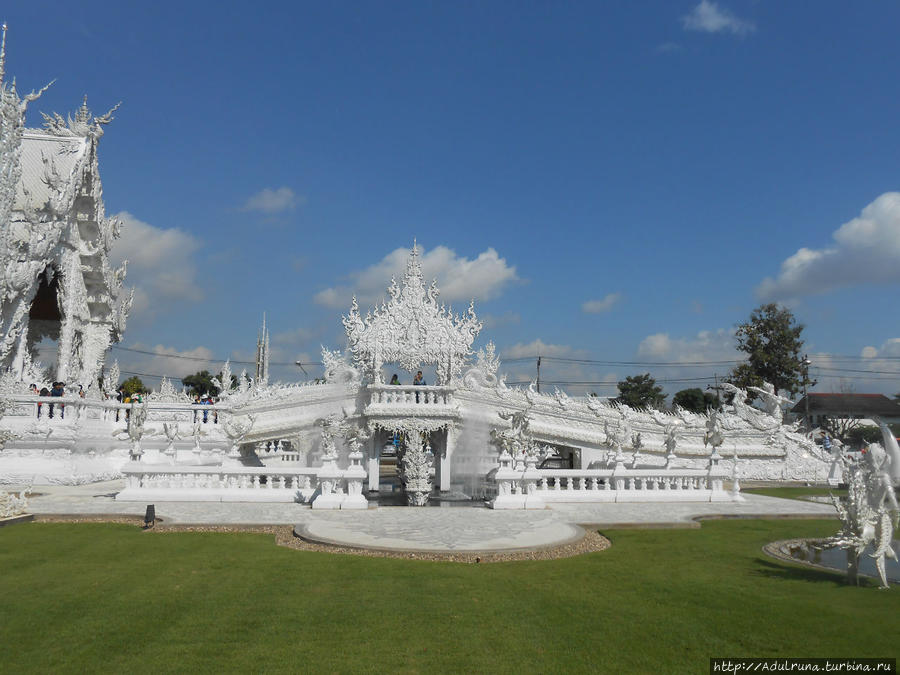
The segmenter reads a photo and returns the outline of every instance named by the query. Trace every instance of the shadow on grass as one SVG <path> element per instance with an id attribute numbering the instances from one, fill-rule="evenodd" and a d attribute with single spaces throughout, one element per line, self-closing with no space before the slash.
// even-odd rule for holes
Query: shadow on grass
<path id="1" fill-rule="evenodd" d="M 846 576 L 841 572 L 824 570 L 797 564 L 782 563 L 774 559 L 758 557 L 754 561 L 757 567 L 756 574 L 771 579 L 802 581 L 818 583 L 827 583 L 832 586 L 841 587 L 846 585 Z M 860 585 L 867 585 L 865 578 L 861 577 Z"/>

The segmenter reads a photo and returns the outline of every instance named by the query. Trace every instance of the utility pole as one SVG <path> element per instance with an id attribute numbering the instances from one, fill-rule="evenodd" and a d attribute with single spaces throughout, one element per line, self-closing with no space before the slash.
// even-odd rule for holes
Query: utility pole
<path id="1" fill-rule="evenodd" d="M 540 387 L 540 376 L 541 360 L 541 356 L 537 356 L 537 376 L 536 385 L 537 391 L 539 394 L 541 390 Z"/>
<path id="2" fill-rule="evenodd" d="M 807 433 L 811 432 L 811 427 L 809 411 L 809 402 L 808 387 L 809 377 L 808 377 L 810 361 L 805 353 L 803 361 L 804 371 L 804 379 L 803 383 L 804 387 L 805 415 L 805 421 Z"/>
<path id="3" fill-rule="evenodd" d="M 714 373 L 715 386 L 707 385 L 706 390 L 714 390 L 716 393 L 716 405 L 717 409 L 721 409 L 721 401 L 720 392 L 722 387 L 719 386 L 718 380 L 717 373 Z"/>

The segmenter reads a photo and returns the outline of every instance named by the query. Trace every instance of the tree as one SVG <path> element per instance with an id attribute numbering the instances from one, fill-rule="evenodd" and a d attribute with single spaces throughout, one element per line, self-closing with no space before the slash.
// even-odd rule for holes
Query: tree
<path id="1" fill-rule="evenodd" d="M 221 381 L 223 374 L 213 375 L 208 370 L 203 370 L 191 375 L 181 378 L 183 385 L 189 388 L 189 392 L 191 396 L 204 396 L 208 394 L 215 397 L 219 395 L 219 390 L 212 382 L 213 376 Z M 232 387 L 237 386 L 238 379 L 235 375 L 231 375 Z"/>
<path id="2" fill-rule="evenodd" d="M 121 386 L 124 390 L 124 394 L 127 398 L 137 393 L 143 393 L 146 389 L 141 379 L 137 376 L 132 376 L 122 382 Z"/>
<path id="3" fill-rule="evenodd" d="M 857 448 L 870 443 L 881 443 L 883 439 L 882 433 L 879 427 L 868 425 L 859 425 L 850 429 L 841 440 L 851 448 Z"/>
<path id="4" fill-rule="evenodd" d="M 617 402 L 625 404 L 635 408 L 660 407 L 664 404 L 666 396 L 661 388 L 650 375 L 650 373 L 627 377 L 622 381 L 618 382 L 619 397 L 615 398 Z"/>
<path id="5" fill-rule="evenodd" d="M 797 323 L 791 311 L 771 302 L 754 309 L 748 321 L 738 326 L 736 334 L 737 348 L 747 354 L 747 361 L 734 368 L 727 378 L 731 383 L 745 389 L 750 386 L 760 387 L 763 382 L 769 382 L 775 387 L 775 393 L 783 392 L 793 396 L 816 383 L 808 379 L 808 369 L 804 364 L 802 353 L 804 342 L 801 337 L 804 326 Z M 754 399 L 752 390 L 749 399 Z"/>
<path id="6" fill-rule="evenodd" d="M 707 409 L 717 407 L 718 402 L 716 397 L 709 392 L 705 392 L 698 388 L 689 388 L 677 392 L 673 397 L 673 405 L 679 406 L 690 412 L 701 413 L 705 413 Z"/>
<path id="7" fill-rule="evenodd" d="M 213 375 L 206 369 L 182 378 L 183 385 L 189 388 L 189 392 L 191 396 L 204 396 L 208 394 L 216 397 L 220 391 L 212 383 Z"/>

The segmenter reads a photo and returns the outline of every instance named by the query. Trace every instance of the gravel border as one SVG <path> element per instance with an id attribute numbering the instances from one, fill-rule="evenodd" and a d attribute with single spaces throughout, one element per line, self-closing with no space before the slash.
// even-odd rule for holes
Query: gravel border
<path id="1" fill-rule="evenodd" d="M 221 533 L 244 532 L 274 535 L 276 545 L 297 550 L 370 557 L 466 563 L 486 563 L 528 560 L 548 560 L 566 558 L 589 553 L 604 551 L 611 546 L 610 540 L 593 530 L 587 530 L 582 538 L 576 542 L 547 548 L 502 552 L 400 552 L 320 544 L 304 541 L 295 535 L 293 526 L 287 525 L 191 525 L 169 524 L 157 520 L 157 524 L 147 533 L 165 534 L 183 532 L 217 532 Z M 110 523 L 143 526 L 143 516 L 66 516 L 47 515 L 35 517 L 35 522 L 56 523 Z"/>

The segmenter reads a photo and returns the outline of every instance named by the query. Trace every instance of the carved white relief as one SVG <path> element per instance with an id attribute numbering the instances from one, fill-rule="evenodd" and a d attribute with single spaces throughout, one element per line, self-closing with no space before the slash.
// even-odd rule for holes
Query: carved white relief
<path id="1" fill-rule="evenodd" d="M 389 300 L 362 317 L 355 297 L 348 316 L 342 317 L 355 367 L 374 382 L 381 383 L 381 366 L 386 363 L 396 363 L 411 373 L 424 364 L 435 367 L 438 384 L 447 384 L 459 376 L 472 353 L 471 345 L 483 326 L 474 313 L 474 300 L 465 315 L 455 315 L 444 305 L 438 303 L 439 292 L 435 283 L 426 289 L 419 259 L 418 248 L 414 245 L 407 263 L 406 271 L 400 285 L 393 279 L 388 290 Z"/>

